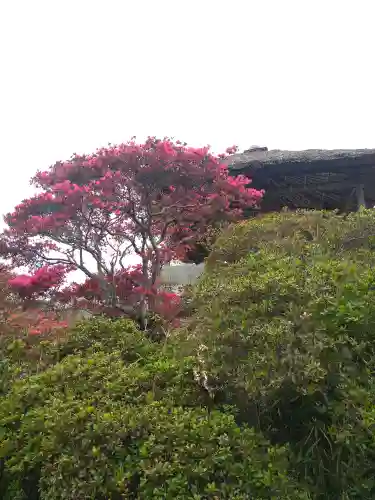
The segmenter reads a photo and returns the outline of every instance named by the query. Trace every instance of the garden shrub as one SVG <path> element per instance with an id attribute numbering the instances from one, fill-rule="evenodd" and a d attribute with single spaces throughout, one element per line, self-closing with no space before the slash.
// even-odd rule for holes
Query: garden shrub
<path id="1" fill-rule="evenodd" d="M 124 360 L 131 361 L 134 356 L 140 357 L 143 351 L 151 349 L 153 345 L 145 339 L 144 335 L 138 330 L 134 322 L 128 319 L 110 320 L 104 317 L 96 317 L 89 321 L 82 321 L 69 330 L 69 334 L 56 336 L 46 335 L 31 335 L 25 332 L 16 336 L 11 333 L 7 335 L 0 336 L 0 395 L 4 393 L 12 382 L 27 375 L 40 372 L 53 365 L 69 354 L 73 354 L 93 352 L 104 352 L 108 353 L 119 349 Z"/>
<path id="2" fill-rule="evenodd" d="M 287 451 L 285 447 L 273 446 L 260 434 L 246 426 L 238 426 L 230 409 L 208 408 L 208 395 L 194 380 L 195 358 L 187 356 L 182 359 L 175 355 L 175 345 L 162 347 L 150 341 L 127 322 L 98 319 L 79 325 L 58 349 L 63 356 L 44 370 L 14 381 L 0 402 L 0 497 L 7 500 L 62 500 L 139 498 L 166 499 L 308 499 L 287 476 Z"/>
<path id="3" fill-rule="evenodd" d="M 360 258 L 361 250 L 375 250 L 375 213 L 371 209 L 339 216 L 335 211 L 306 211 L 300 210 L 295 212 L 285 211 L 274 213 L 244 221 L 231 226 L 218 237 L 207 261 L 207 269 L 212 269 L 225 263 L 234 263 L 251 253 L 257 253 L 259 244 L 261 248 L 268 247 L 295 255 L 302 253 L 305 247 L 310 251 L 314 250 L 319 253 L 327 252 L 336 256 L 354 254 L 356 261 Z M 363 257 L 367 259 L 369 253 L 365 252 Z"/>
<path id="4" fill-rule="evenodd" d="M 375 215 L 373 209 L 346 216 L 322 212 L 305 212 L 272 214 L 238 224 L 227 231 L 218 239 L 208 260 L 205 274 L 195 288 L 193 300 L 196 311 L 187 329 L 187 337 L 195 346 L 201 377 L 216 403 L 235 404 L 239 410 L 237 421 L 261 429 L 273 443 L 288 444 L 292 449 L 291 467 L 309 487 L 313 498 L 375 498 L 373 424 L 368 424 L 374 408 L 375 300 L 375 255 L 373 250 L 375 233 Z"/>

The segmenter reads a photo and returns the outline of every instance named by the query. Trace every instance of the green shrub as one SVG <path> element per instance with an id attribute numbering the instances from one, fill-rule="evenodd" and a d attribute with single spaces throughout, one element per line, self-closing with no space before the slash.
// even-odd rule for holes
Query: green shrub
<path id="1" fill-rule="evenodd" d="M 31 374 L 39 373 L 61 360 L 67 355 L 94 352 L 104 352 L 109 353 L 115 350 L 120 350 L 123 360 L 132 361 L 134 356 L 138 357 L 153 347 L 138 329 L 133 321 L 126 319 L 109 320 L 103 317 L 96 317 L 89 321 L 80 322 L 70 330 L 68 335 L 63 335 L 57 338 L 46 337 L 42 335 L 30 335 L 26 333 L 15 338 L 12 334 L 0 336 L 0 395 L 6 393 L 13 381 Z"/>
<path id="2" fill-rule="evenodd" d="M 371 209 L 345 215 L 340 215 L 331 211 L 301 211 L 293 212 L 285 211 L 271 214 L 239 223 L 224 231 L 217 240 L 207 261 L 207 269 L 211 270 L 226 263 L 230 264 L 238 261 L 250 253 L 256 253 L 262 248 L 271 248 L 277 251 L 294 255 L 303 254 L 304 249 L 318 253 L 329 253 L 337 257 L 343 254 L 347 256 L 351 254 L 358 260 L 364 250 L 363 259 L 367 260 L 368 255 L 367 250 L 375 249 L 375 212 Z"/>
<path id="3" fill-rule="evenodd" d="M 208 261 L 206 273 L 196 287 L 193 301 L 197 311 L 188 328 L 189 339 L 195 344 L 202 378 L 217 403 L 235 404 L 239 409 L 238 420 L 262 430 L 274 443 L 289 444 L 293 452 L 292 467 L 303 481 L 308 482 L 315 498 L 375 498 L 373 428 L 369 428 L 364 417 L 365 412 L 374 405 L 373 383 L 375 338 L 375 256 L 373 249 L 375 230 L 375 211 L 367 210 L 346 217 L 322 212 L 283 213 L 270 215 L 234 226 L 218 240 Z"/>
<path id="4" fill-rule="evenodd" d="M 207 409 L 207 394 L 194 380 L 194 357 L 177 358 L 172 345 L 164 348 L 148 340 L 126 323 L 100 320 L 81 324 L 59 349 L 63 359 L 43 371 L 13 382 L 0 404 L 0 497 L 6 499 L 62 500 L 139 498 L 172 499 L 299 499 L 307 498 L 286 475 L 287 451 L 282 447 L 273 447 L 259 434 L 245 426 L 239 428 L 230 410 Z"/>

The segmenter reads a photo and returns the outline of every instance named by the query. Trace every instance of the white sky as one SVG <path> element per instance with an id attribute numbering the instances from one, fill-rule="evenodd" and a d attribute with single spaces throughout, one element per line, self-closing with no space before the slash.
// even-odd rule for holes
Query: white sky
<path id="1" fill-rule="evenodd" d="M 133 135 L 171 135 L 195 145 L 210 143 L 216 151 L 236 142 L 242 149 L 255 144 L 287 149 L 375 147 L 373 119 L 375 115 L 374 27 L 375 2 L 362 0 L 325 0 L 319 1 L 281 0 L 173 0 L 112 0 L 0 0 L 0 147 L 1 155 L 0 214 L 10 210 L 29 192 L 28 180 L 38 168 L 45 168 L 55 161 L 69 158 L 73 152 L 90 152 L 109 142 L 121 142 Z"/>

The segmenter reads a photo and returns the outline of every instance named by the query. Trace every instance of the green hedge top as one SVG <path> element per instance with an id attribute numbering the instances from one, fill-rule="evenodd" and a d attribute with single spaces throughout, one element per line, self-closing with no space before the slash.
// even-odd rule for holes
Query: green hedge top
<path id="1" fill-rule="evenodd" d="M 186 331 L 195 346 L 202 377 L 215 400 L 236 405 L 239 409 L 238 420 L 261 429 L 272 441 L 290 445 L 295 453 L 294 467 L 322 498 L 375 498 L 373 475 L 375 451 L 373 433 L 363 422 L 373 420 L 375 357 L 375 211 L 368 210 L 346 216 L 323 212 L 277 213 L 247 221 L 232 227 L 218 239 L 208 260 L 205 273 L 195 289 L 193 296 L 194 314 Z"/>

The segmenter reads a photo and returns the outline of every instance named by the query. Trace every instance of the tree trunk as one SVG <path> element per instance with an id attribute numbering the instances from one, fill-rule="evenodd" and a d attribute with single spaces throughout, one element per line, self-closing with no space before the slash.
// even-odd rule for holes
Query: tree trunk
<path id="1" fill-rule="evenodd" d="M 142 330 L 147 330 L 147 315 L 149 307 L 148 301 L 146 295 L 142 293 L 140 304 L 140 313 L 139 311 L 140 326 Z M 142 272 L 144 279 L 146 287 L 149 287 L 149 272 L 148 268 L 149 262 L 147 258 L 143 257 L 142 260 Z"/>

